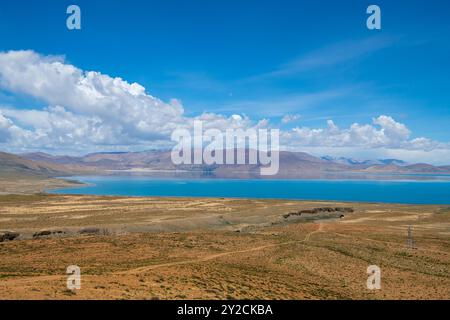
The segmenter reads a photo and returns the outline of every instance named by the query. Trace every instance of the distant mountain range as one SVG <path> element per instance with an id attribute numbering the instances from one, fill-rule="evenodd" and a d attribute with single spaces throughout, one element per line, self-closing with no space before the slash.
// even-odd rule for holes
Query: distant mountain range
<path id="1" fill-rule="evenodd" d="M 49 162 L 34 161 L 25 157 L 15 155 L 7 153 L 0 152 L 0 175 L 4 177 L 6 176 L 10 177 L 21 176 L 40 176 L 45 177 L 58 175 L 66 172 L 66 168 L 60 166 L 56 164 Z"/>
<path id="2" fill-rule="evenodd" d="M 322 156 L 321 159 L 332 162 L 350 165 L 368 165 L 372 166 L 377 165 L 391 165 L 391 164 L 399 166 L 406 166 L 407 164 L 406 162 L 401 160 L 395 159 L 389 159 L 367 160 L 360 160 L 351 158 L 347 158 L 343 157 L 336 158 L 329 156 Z"/>
<path id="3" fill-rule="evenodd" d="M 39 152 L 16 155 L 0 152 L 0 174 L 27 174 L 32 175 L 55 176 L 85 174 L 104 174 L 127 173 L 150 174 L 183 172 L 192 174 L 195 178 L 208 176 L 220 178 L 260 178 L 260 165 L 174 165 L 171 160 L 170 151 L 163 151 L 153 150 L 140 152 L 110 152 L 94 153 L 83 156 L 57 156 Z M 352 177 L 356 174 L 360 175 L 381 174 L 450 174 L 450 166 L 435 166 L 428 164 L 409 164 L 397 159 L 367 160 L 358 160 L 349 158 L 317 157 L 301 152 L 288 152 L 282 151 L 280 155 L 280 169 L 278 175 L 265 178 L 332 178 L 346 176 Z"/>

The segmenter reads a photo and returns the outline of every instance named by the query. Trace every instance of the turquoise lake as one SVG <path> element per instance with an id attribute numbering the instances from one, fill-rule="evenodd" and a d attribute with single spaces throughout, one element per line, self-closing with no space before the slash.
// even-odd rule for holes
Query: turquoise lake
<path id="1" fill-rule="evenodd" d="M 167 179 L 143 177 L 93 176 L 69 178 L 89 184 L 86 186 L 56 190 L 50 193 L 67 194 L 134 196 L 160 196 L 183 197 L 221 197 L 244 198 L 277 199 L 318 200 L 353 201 L 416 204 L 450 204 L 450 180 L 415 181 L 409 180 L 405 181 L 359 180 L 233 180 L 211 179 Z"/>

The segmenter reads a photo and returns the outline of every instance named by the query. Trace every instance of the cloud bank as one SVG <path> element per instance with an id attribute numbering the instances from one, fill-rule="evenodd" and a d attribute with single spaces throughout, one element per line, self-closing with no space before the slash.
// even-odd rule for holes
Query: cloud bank
<path id="1" fill-rule="evenodd" d="M 191 128 L 194 120 L 203 120 L 206 128 L 229 129 L 267 128 L 275 126 L 266 119 L 253 120 L 243 115 L 226 116 L 212 112 L 193 117 L 186 116 L 181 102 L 175 99 L 165 102 L 149 94 L 143 86 L 94 71 L 84 71 L 66 62 L 64 58 L 59 56 L 44 56 L 32 51 L 0 52 L 0 90 L 10 93 L 28 96 L 42 102 L 43 107 L 38 109 L 27 108 L 27 106 L 0 106 L 0 149 L 15 151 L 50 150 L 76 153 L 111 150 L 136 150 L 171 147 L 170 134 L 177 128 Z M 328 153 L 340 148 L 359 150 L 381 150 L 385 153 L 395 151 L 405 155 L 409 150 L 417 157 L 436 150 L 450 156 L 450 145 L 423 137 L 412 138 L 412 132 L 403 124 L 396 121 L 388 115 L 381 115 L 368 124 L 353 124 L 348 128 L 339 128 L 332 120 L 328 120 L 326 127 L 320 128 L 297 127 L 281 132 L 281 143 L 284 149 L 301 150 L 316 148 Z M 282 119 L 283 123 L 299 120 L 298 116 L 287 115 Z"/>
<path id="2" fill-rule="evenodd" d="M 195 118 L 184 117 L 184 110 L 180 102 L 175 99 L 167 103 L 146 93 L 145 88 L 135 82 L 131 84 L 120 78 L 114 78 L 98 72 L 82 70 L 64 62 L 61 57 L 46 57 L 31 51 L 12 51 L 0 54 L 0 88 L 9 92 L 27 95 L 38 99 L 48 105 L 42 109 L 36 110 L 1 107 L 0 112 L 0 128 L 3 141 L 16 148 L 71 148 L 81 150 L 95 147 L 104 148 L 108 146 L 119 148 L 137 146 L 149 147 L 163 145 L 167 142 L 172 131 L 177 128 L 191 126 Z M 207 120 L 212 126 L 229 127 L 246 127 L 250 125 L 248 119 L 237 119 L 214 114 L 204 114 L 196 118 Z"/>

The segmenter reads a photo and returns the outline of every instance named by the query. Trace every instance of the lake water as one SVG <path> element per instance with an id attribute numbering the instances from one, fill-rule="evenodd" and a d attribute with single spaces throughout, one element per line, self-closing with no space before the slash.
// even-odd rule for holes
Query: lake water
<path id="1" fill-rule="evenodd" d="M 352 201 L 398 203 L 423 204 L 450 204 L 450 181 L 441 180 L 423 181 L 391 181 L 369 180 L 232 180 L 210 179 L 166 179 L 143 177 L 119 177 L 115 176 L 109 177 L 87 176 L 89 177 L 73 177 L 69 178 L 87 183 L 87 186 L 50 191 L 54 193 L 65 194 L 136 196 L 165 196 L 188 197 L 218 197 L 276 199 L 321 200 Z"/>

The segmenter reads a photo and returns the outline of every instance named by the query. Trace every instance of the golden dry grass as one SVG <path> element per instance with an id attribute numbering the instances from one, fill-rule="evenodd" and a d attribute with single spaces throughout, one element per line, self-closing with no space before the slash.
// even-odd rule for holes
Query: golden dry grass
<path id="1" fill-rule="evenodd" d="M 450 299 L 450 209 L 443 206 L 421 206 L 264 200 L 137 198 L 35 195 L 31 196 L 0 196 L 0 228 L 18 231 L 27 237 L 37 230 L 48 228 L 59 228 L 68 231 L 65 237 L 58 237 L 18 240 L 0 243 L 0 299 L 248 299 Z M 352 206 L 356 211 L 342 219 L 297 220 L 285 221 L 281 215 L 292 211 L 320 206 Z M 78 265 L 82 272 L 82 289 L 75 292 L 67 290 L 65 270 L 68 265 Z M 371 291 L 366 288 L 366 268 L 374 263 L 382 269 L 382 290 Z M 84 236 L 77 234 L 78 228 L 96 226 L 111 230 L 106 235 Z M 413 227 L 413 235 L 417 250 L 406 247 L 408 225 Z"/>

